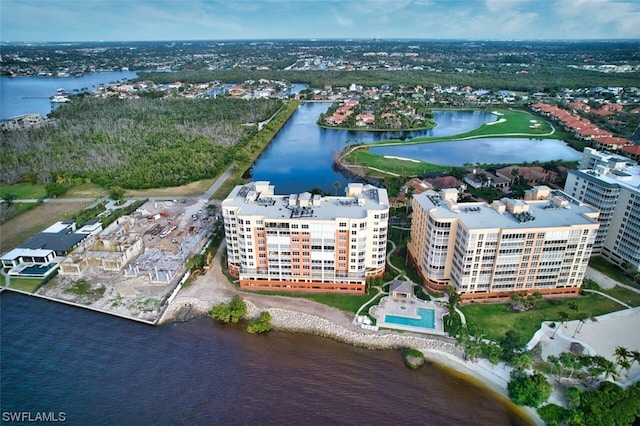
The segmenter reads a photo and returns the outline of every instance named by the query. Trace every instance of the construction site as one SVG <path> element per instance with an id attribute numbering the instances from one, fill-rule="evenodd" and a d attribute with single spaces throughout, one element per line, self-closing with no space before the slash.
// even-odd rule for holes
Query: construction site
<path id="1" fill-rule="evenodd" d="M 175 201 L 149 201 L 130 214 L 119 218 L 99 233 L 84 241 L 60 263 L 57 276 L 38 290 L 36 294 L 69 302 L 129 318 L 155 322 L 159 317 L 168 298 L 186 276 L 187 272 L 186 263 L 190 257 L 204 250 L 216 219 L 215 209 L 208 205 L 207 200 L 193 200 Z"/>

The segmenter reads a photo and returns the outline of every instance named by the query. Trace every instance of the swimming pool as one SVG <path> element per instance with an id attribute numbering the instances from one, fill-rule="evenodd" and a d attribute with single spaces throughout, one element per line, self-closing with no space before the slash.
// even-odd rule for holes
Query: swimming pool
<path id="1" fill-rule="evenodd" d="M 426 308 L 418 308 L 417 312 L 420 318 L 410 318 L 401 316 L 391 315 L 385 315 L 385 321 L 386 323 L 403 325 L 422 328 L 435 329 L 435 310 Z"/>
<path id="2" fill-rule="evenodd" d="M 22 275 L 43 276 L 47 275 L 48 271 L 57 266 L 57 264 L 52 264 L 40 265 L 36 264 L 34 265 L 28 265 L 20 269 L 20 267 L 14 268 L 14 273 Z"/>

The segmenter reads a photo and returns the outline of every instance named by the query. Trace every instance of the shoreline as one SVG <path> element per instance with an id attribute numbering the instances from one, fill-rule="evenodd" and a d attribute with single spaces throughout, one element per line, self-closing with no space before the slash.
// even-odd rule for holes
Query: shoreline
<path id="1" fill-rule="evenodd" d="M 343 343 L 372 350 L 393 350 L 411 348 L 421 351 L 428 362 L 436 363 L 439 368 L 445 369 L 448 373 L 462 378 L 486 389 L 503 402 L 512 410 L 535 425 L 544 425 L 534 408 L 515 405 L 508 397 L 507 386 L 510 369 L 501 363 L 493 367 L 488 361 L 481 359 L 475 362 L 465 361 L 463 352 L 452 339 L 407 332 L 398 333 L 387 330 L 377 331 L 363 329 L 352 324 L 348 327 L 324 317 L 296 310 L 272 306 L 260 308 L 245 296 L 252 295 L 239 292 L 246 304 L 248 310 L 246 318 L 253 319 L 262 311 L 268 311 L 272 317 L 272 331 L 307 334 L 330 339 Z M 159 323 L 180 322 L 207 316 L 212 306 L 203 300 L 192 298 L 176 298 Z M 215 303 L 228 302 L 228 298 L 221 298 Z M 260 295 L 262 303 L 264 296 Z"/>

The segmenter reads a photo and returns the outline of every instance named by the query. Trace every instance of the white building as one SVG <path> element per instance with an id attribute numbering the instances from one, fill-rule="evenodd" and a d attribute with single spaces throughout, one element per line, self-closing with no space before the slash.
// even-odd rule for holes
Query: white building
<path id="1" fill-rule="evenodd" d="M 230 273 L 240 279 L 240 288 L 289 290 L 294 291 L 364 293 L 366 278 L 380 276 L 384 273 L 385 265 L 389 203 L 386 189 L 351 182 L 347 187 L 345 196 L 321 196 L 308 193 L 285 195 L 274 195 L 274 186 L 267 182 L 253 182 L 245 185 L 236 186 L 222 205 L 227 247 L 227 261 Z"/>
<path id="2" fill-rule="evenodd" d="M 565 186 L 565 192 L 582 201 L 598 208 L 601 212 L 599 220 L 601 224 L 594 245 L 594 253 L 599 253 L 613 263 L 620 266 L 632 265 L 634 269 L 640 271 L 640 167 L 634 161 L 624 157 L 609 154 L 586 148 L 580 161 L 581 170 L 569 170 Z"/>
<path id="3" fill-rule="evenodd" d="M 532 293 L 538 291 L 544 294 L 558 297 L 578 294 L 586 270 L 598 226 L 598 210 L 580 203 L 559 191 L 554 192 L 543 186 L 537 188 L 531 200 L 517 200 L 504 198 L 489 205 L 485 202 L 473 202 L 457 203 L 457 190 L 449 189 L 438 192 L 430 190 L 412 197 L 413 213 L 409 253 L 421 276 L 426 287 L 438 291 L 444 291 L 447 285 L 453 285 L 465 300 L 490 301 L 510 297 L 513 292 Z"/>

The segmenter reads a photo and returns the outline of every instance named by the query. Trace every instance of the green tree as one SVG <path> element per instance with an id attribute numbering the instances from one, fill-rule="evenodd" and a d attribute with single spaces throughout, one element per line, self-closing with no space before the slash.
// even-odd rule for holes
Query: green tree
<path id="1" fill-rule="evenodd" d="M 14 201 L 14 200 L 18 198 L 16 194 L 8 192 L 2 195 L 2 199 L 5 203 L 8 207 L 9 206 L 13 205 Z"/>
<path id="2" fill-rule="evenodd" d="M 406 198 L 406 211 L 407 215 L 411 206 L 411 200 L 412 200 L 415 189 L 413 186 L 408 186 L 406 190 L 405 196 Z"/>
<path id="3" fill-rule="evenodd" d="M 119 186 L 112 186 L 109 190 L 108 194 L 111 199 L 115 201 L 118 201 L 123 199 L 125 195 L 125 190 Z"/>
<path id="4" fill-rule="evenodd" d="M 198 253 L 198 254 L 193 255 L 188 261 L 186 265 L 188 269 L 192 272 L 203 269 L 205 264 L 205 255 L 203 254 Z"/>
<path id="5" fill-rule="evenodd" d="M 271 330 L 271 321 L 272 317 L 268 311 L 262 311 L 252 322 L 247 328 L 248 333 L 257 334 L 265 333 Z"/>
<path id="6" fill-rule="evenodd" d="M 502 352 L 500 346 L 494 343 L 490 343 L 482 342 L 481 345 L 481 350 L 482 354 L 491 364 L 496 365 L 500 360 Z"/>
<path id="7" fill-rule="evenodd" d="M 606 381 L 601 383 L 599 389 L 584 391 L 580 393 L 579 401 L 576 409 L 583 413 L 584 425 L 589 426 L 612 425 L 634 425 L 640 416 L 640 385 L 636 383 L 625 390 L 616 384 L 611 382 Z"/>
<path id="8" fill-rule="evenodd" d="M 552 363 L 551 374 L 554 375 L 554 370 L 555 372 L 557 368 L 557 374 L 559 375 L 561 367 L 559 358 L 557 356 L 553 355 L 549 355 L 547 358 L 547 362 Z"/>
<path id="9" fill-rule="evenodd" d="M 499 340 L 499 345 L 502 352 L 501 359 L 507 362 L 513 362 L 515 358 L 523 352 L 524 346 L 524 342 L 522 338 L 516 331 L 512 330 L 508 330 L 505 334 L 503 338 Z"/>
<path id="10" fill-rule="evenodd" d="M 240 296 L 236 295 L 231 300 L 229 303 L 222 302 L 214 306 L 210 314 L 211 317 L 221 322 L 226 323 L 230 322 L 237 323 L 247 314 L 247 306 Z"/>
<path id="11" fill-rule="evenodd" d="M 69 187 L 69 186 L 63 183 L 54 182 L 50 182 L 45 184 L 45 189 L 47 193 L 50 197 L 58 197 L 62 195 L 68 191 Z"/>
<path id="12" fill-rule="evenodd" d="M 340 190 L 341 184 L 339 181 L 335 181 L 333 184 L 333 185 L 335 189 L 335 194 L 337 197 L 338 193 L 339 188 Z"/>
<path id="13" fill-rule="evenodd" d="M 242 298 L 238 294 L 232 298 L 229 304 L 231 313 L 231 322 L 236 323 L 246 315 L 247 311 L 247 307 L 245 303 Z"/>
<path id="14" fill-rule="evenodd" d="M 569 352 L 564 352 L 560 354 L 559 360 L 563 368 L 570 370 L 569 378 L 571 378 L 576 369 L 579 369 L 581 366 L 581 364 L 579 356 Z"/>
<path id="15" fill-rule="evenodd" d="M 569 318 L 569 314 L 567 312 L 563 311 L 559 311 L 558 313 L 558 317 L 559 315 L 561 321 L 561 325 L 563 325 L 566 329 L 566 322 L 567 322 Z"/>
<path id="16" fill-rule="evenodd" d="M 458 293 L 453 285 L 450 284 L 446 286 L 445 291 L 448 296 L 447 304 L 447 308 L 450 313 L 457 309 L 462 299 L 460 294 Z"/>
<path id="17" fill-rule="evenodd" d="M 516 185 L 520 183 L 520 174 L 519 169 L 514 167 L 514 168 L 511 169 L 512 183 Z"/>
<path id="18" fill-rule="evenodd" d="M 579 323 L 575 330 L 574 331 L 573 337 L 575 337 L 576 333 L 580 333 L 580 331 L 588 318 L 589 318 L 589 314 L 588 314 L 584 312 L 580 312 L 579 314 L 578 312 L 578 319 Z"/>
<path id="19" fill-rule="evenodd" d="M 520 369 L 515 369 L 511 372 L 510 381 L 507 388 L 509 397 L 515 404 L 537 407 L 547 400 L 551 394 L 552 386 L 541 373 L 536 372 L 530 375 Z"/>
<path id="20" fill-rule="evenodd" d="M 516 292 L 511 294 L 511 301 L 510 308 L 515 311 L 522 311 L 526 310 L 525 307 L 525 298 L 524 294 Z"/>
<path id="21" fill-rule="evenodd" d="M 532 366 L 531 365 L 532 362 L 530 353 L 528 352 L 521 352 L 513 357 L 512 363 L 515 368 L 520 369 L 527 369 Z"/>

